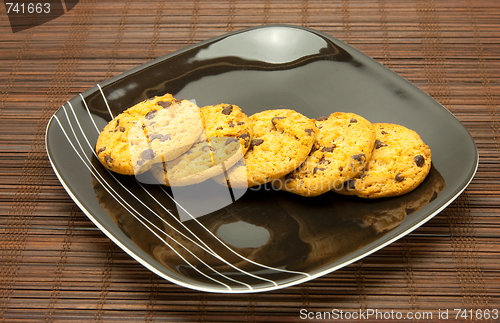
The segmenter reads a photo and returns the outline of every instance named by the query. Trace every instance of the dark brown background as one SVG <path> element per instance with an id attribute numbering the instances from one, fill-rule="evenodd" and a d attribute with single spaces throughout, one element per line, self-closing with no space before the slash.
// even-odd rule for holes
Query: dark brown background
<path id="1" fill-rule="evenodd" d="M 137 322 L 145 321 L 194 322 L 301 322 L 299 309 L 314 311 L 376 309 L 383 311 L 433 311 L 433 319 L 420 322 L 438 322 L 437 311 L 450 309 L 450 322 L 456 309 L 499 310 L 500 266 L 500 143 L 498 102 L 500 98 L 500 0 L 390 0 L 282 1 L 271 0 L 165 1 L 112 1 L 82 0 L 70 12 L 43 25 L 16 33 L 12 32 L 4 6 L 0 7 L 0 319 L 6 322 L 73 321 Z M 257 294 L 231 295 L 201 293 L 176 286 L 155 276 L 118 248 L 88 220 L 65 192 L 50 166 L 45 152 L 44 135 L 48 119 L 65 101 L 101 81 L 155 58 L 225 32 L 268 23 L 289 23 L 315 28 L 347 42 L 404 76 L 452 111 L 475 138 L 480 154 L 480 163 L 477 175 L 465 192 L 440 214 L 413 233 L 368 257 L 345 268 L 307 283 L 281 290 Z"/>

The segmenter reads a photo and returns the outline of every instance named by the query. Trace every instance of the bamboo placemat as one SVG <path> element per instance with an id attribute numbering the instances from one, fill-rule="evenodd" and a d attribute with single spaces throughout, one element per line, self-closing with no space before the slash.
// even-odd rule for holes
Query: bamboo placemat
<path id="1" fill-rule="evenodd" d="M 288 322 L 321 321 L 321 313 L 336 309 L 351 313 L 367 311 L 413 313 L 421 318 L 420 322 L 439 322 L 439 313 L 449 312 L 449 321 L 476 321 L 476 313 L 490 313 L 489 322 L 500 321 L 492 316 L 500 310 L 500 141 L 498 107 L 500 96 L 500 2 L 495 0 L 401 0 L 273 1 L 269 0 L 167 1 L 110 1 L 82 0 L 74 9 L 48 23 L 16 33 L 11 30 L 4 6 L 0 6 L 0 246 L 1 253 L 0 318 L 4 322 L 156 321 L 179 322 Z M 429 222 L 408 236 L 364 259 L 325 276 L 297 286 L 266 293 L 238 295 L 211 294 L 189 290 L 164 281 L 141 266 L 116 246 L 88 220 L 66 193 L 49 165 L 44 146 L 45 127 L 50 116 L 68 99 L 106 79 L 155 58 L 225 32 L 269 23 L 288 23 L 314 28 L 345 41 L 389 67 L 428 93 L 454 113 L 475 138 L 480 154 L 480 165 L 474 180 L 459 198 Z M 307 319 L 309 313 L 320 315 L 317 320 Z M 455 320 L 458 308 L 463 315 Z"/>

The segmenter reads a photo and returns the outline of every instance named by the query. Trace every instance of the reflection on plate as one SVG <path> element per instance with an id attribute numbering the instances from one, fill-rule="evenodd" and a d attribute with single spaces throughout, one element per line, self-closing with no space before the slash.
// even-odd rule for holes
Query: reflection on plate
<path id="1" fill-rule="evenodd" d="M 205 291 L 236 293 L 271 290 L 297 284 L 328 273 L 364 257 L 414 230 L 438 213 L 464 190 L 475 173 L 478 161 L 477 150 L 469 133 L 445 108 L 408 82 L 377 62 L 335 38 L 307 28 L 283 25 L 271 25 L 238 31 L 206 41 L 160 58 L 106 81 L 68 101 L 54 115 L 47 128 L 46 142 L 48 155 L 56 174 L 69 194 L 93 222 L 119 246 L 142 264 L 162 277 L 183 286 Z M 369 200 L 338 195 L 332 192 L 313 198 L 303 198 L 265 185 L 242 192 L 235 190 L 229 193 L 234 202 L 203 216 L 205 202 L 228 197 L 214 192 L 211 180 L 198 184 L 199 197 L 191 198 L 163 186 L 141 183 L 134 178 L 109 172 L 98 162 L 93 149 L 99 132 L 112 117 L 139 101 L 169 92 L 179 99 L 195 99 L 199 106 L 224 102 L 237 104 L 249 114 L 272 108 L 291 108 L 313 119 L 338 111 L 354 112 L 373 122 L 390 122 L 403 125 L 418 132 L 433 151 L 433 167 L 429 176 L 415 191 L 396 198 Z"/>
<path id="2" fill-rule="evenodd" d="M 180 275 L 185 275 L 204 284 L 217 283 L 230 290 L 246 288 L 264 289 L 288 282 L 298 281 L 333 264 L 353 252 L 372 243 L 401 224 L 407 215 L 414 213 L 435 199 L 444 187 L 444 179 L 433 167 L 428 177 L 413 193 L 390 199 L 370 200 L 342 196 L 331 192 L 316 198 L 296 197 L 289 193 L 274 190 L 264 186 L 253 188 L 240 199 L 225 208 L 199 218 L 184 222 L 176 211 L 174 200 L 162 198 L 164 194 L 171 196 L 170 188 L 156 186 L 146 187 L 143 196 L 114 195 L 114 190 L 105 183 L 96 179 L 94 183 L 97 198 L 102 207 L 122 231 L 146 253 L 166 267 Z M 144 208 L 139 201 L 148 201 L 148 209 Z M 125 199 L 130 207 L 125 207 Z"/>

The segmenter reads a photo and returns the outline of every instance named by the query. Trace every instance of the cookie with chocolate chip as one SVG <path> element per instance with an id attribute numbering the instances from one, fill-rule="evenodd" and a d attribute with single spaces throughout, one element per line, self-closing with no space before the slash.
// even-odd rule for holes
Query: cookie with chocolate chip
<path id="1" fill-rule="evenodd" d="M 201 112 L 204 129 L 203 134 L 193 146 L 185 153 L 173 160 L 155 165 L 152 169 L 153 176 L 162 184 L 173 186 L 182 186 L 199 183 L 211 177 L 218 175 L 235 164 L 238 160 L 242 159 L 249 148 L 252 136 L 252 123 L 250 119 L 242 110 L 239 106 L 228 104 L 218 104 L 201 108 Z"/>
<path id="2" fill-rule="evenodd" d="M 170 93 L 143 101 L 129 108 L 117 116 L 106 125 L 99 135 L 95 149 L 99 160 L 105 167 L 115 172 L 126 175 L 132 175 L 141 173 L 147 170 L 156 162 L 173 160 L 188 150 L 200 136 L 203 130 L 202 120 L 199 107 L 187 100 L 176 100 Z"/>
<path id="3" fill-rule="evenodd" d="M 365 167 L 371 156 L 375 142 L 375 132 L 371 122 L 360 116 L 353 113 L 336 112 L 326 117 L 317 119 L 316 124 L 319 129 L 317 138 L 305 162 L 296 169 L 273 183 L 276 188 L 304 196 L 317 196 L 333 189 L 339 189 L 343 183 L 359 174 Z"/>
<path id="4" fill-rule="evenodd" d="M 247 116 L 239 106 L 232 104 L 218 104 L 202 107 L 201 111 L 204 128 L 204 134 L 210 141 L 210 138 L 222 138 L 226 141 L 233 141 L 239 143 L 243 154 L 245 154 L 249 148 L 253 133 L 253 124 L 249 117 Z"/>
<path id="5" fill-rule="evenodd" d="M 376 139 L 374 148 L 371 159 L 368 164 L 365 171 L 354 178 L 349 180 L 344 183 L 344 187 L 337 192 L 348 195 L 356 195 L 365 198 L 375 198 L 388 197 L 402 195 L 411 191 L 417 187 L 426 177 L 431 167 L 431 150 L 416 132 L 401 125 L 385 123 L 374 123 Z"/>
<path id="6" fill-rule="evenodd" d="M 235 188 L 246 188 L 270 182 L 283 176 L 299 166 L 305 160 L 315 141 L 318 130 L 313 121 L 300 113 L 289 109 L 264 110 L 249 117 L 253 123 L 253 136 L 248 150 L 244 157 L 244 163 L 237 164 L 225 173 L 217 177 L 217 181 Z"/>

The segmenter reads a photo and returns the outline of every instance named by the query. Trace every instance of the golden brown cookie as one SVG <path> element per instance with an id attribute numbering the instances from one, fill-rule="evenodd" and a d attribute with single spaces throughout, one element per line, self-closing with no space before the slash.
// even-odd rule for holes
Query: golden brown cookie
<path id="1" fill-rule="evenodd" d="M 375 146 L 371 158 L 365 171 L 354 178 L 347 181 L 342 189 L 337 192 L 348 195 L 356 195 L 365 198 L 376 198 L 396 196 L 404 194 L 409 192 L 416 188 L 426 177 L 431 167 L 431 150 L 422 140 L 416 132 L 403 126 L 394 124 L 382 123 L 374 124 L 376 136 Z"/>
<path id="2" fill-rule="evenodd" d="M 218 175 L 235 164 L 238 160 L 242 159 L 249 147 L 252 136 L 252 123 L 247 115 L 238 106 L 229 104 L 219 104 L 201 108 L 201 112 L 204 126 L 204 132 L 197 142 L 185 153 L 173 160 L 155 165 L 152 169 L 153 176 L 162 184 L 173 186 L 182 186 L 199 183 L 211 177 Z"/>
<path id="3" fill-rule="evenodd" d="M 298 168 L 273 183 L 276 188 L 304 196 L 317 196 L 333 189 L 341 188 L 344 182 L 359 174 L 365 167 L 371 156 L 375 141 L 375 134 L 372 124 L 364 118 L 353 113 L 335 112 L 329 116 L 316 120 L 316 125 L 320 129 L 312 149 L 304 163 Z"/>
<path id="4" fill-rule="evenodd" d="M 100 161 L 105 167 L 115 172 L 126 175 L 132 175 L 141 173 L 149 169 L 152 164 L 165 160 L 173 160 L 189 149 L 202 133 L 203 127 L 199 108 L 188 100 L 175 100 L 170 93 L 143 101 L 121 113 L 108 123 L 101 132 L 98 138 L 95 150 Z"/>
<path id="5" fill-rule="evenodd" d="M 318 130 L 313 121 L 298 112 L 287 109 L 265 110 L 249 117 L 253 123 L 253 138 L 249 149 L 244 157 L 244 164 L 238 164 L 231 168 L 223 175 L 217 176 L 216 181 L 235 188 L 244 188 L 267 183 L 279 178 L 297 168 L 305 159 L 310 151 L 315 140 Z"/>

